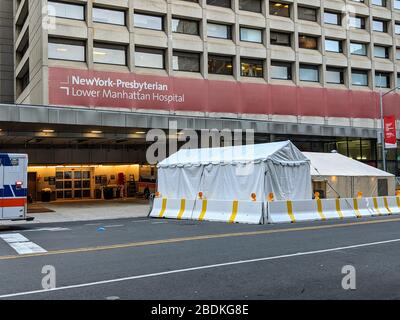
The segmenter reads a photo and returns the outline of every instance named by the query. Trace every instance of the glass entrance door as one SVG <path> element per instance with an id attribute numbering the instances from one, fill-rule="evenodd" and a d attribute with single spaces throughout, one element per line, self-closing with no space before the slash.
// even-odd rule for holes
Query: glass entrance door
<path id="1" fill-rule="evenodd" d="M 88 169 L 70 170 L 67 169 L 63 170 L 57 170 L 56 175 L 56 179 L 57 199 L 82 199 L 91 197 L 91 171 Z"/>

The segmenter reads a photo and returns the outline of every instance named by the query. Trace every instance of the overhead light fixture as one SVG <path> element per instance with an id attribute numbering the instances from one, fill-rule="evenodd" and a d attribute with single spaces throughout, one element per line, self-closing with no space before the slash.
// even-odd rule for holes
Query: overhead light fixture
<path id="1" fill-rule="evenodd" d="M 53 133 L 56 131 L 52 129 L 45 129 L 41 131 L 44 133 Z"/>
<path id="2" fill-rule="evenodd" d="M 93 54 L 96 55 L 100 55 L 104 56 L 108 54 L 106 52 L 94 51 Z"/>
<path id="3" fill-rule="evenodd" d="M 90 132 L 93 134 L 102 134 L 103 132 L 98 130 L 94 130 Z"/>
<path id="4" fill-rule="evenodd" d="M 56 50 L 59 52 L 66 52 L 69 51 L 65 48 L 57 48 Z"/>
<path id="5" fill-rule="evenodd" d="M 137 131 L 139 132 L 135 132 L 135 134 L 146 134 L 146 132 L 142 131 Z"/>

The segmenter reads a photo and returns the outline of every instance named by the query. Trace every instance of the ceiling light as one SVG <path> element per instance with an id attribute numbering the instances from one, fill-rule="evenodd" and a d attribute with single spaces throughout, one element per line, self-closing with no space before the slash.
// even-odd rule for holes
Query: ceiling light
<path id="1" fill-rule="evenodd" d="M 53 133 L 56 131 L 52 129 L 45 129 L 41 131 L 44 133 Z"/>
<path id="2" fill-rule="evenodd" d="M 65 48 L 57 48 L 56 50 L 59 52 L 66 52 L 69 51 Z"/>
<path id="3" fill-rule="evenodd" d="M 102 134 L 103 132 L 102 131 L 94 130 L 90 132 L 93 134 Z"/>
<path id="4" fill-rule="evenodd" d="M 105 52 L 94 51 L 93 54 L 96 55 L 103 55 L 103 56 L 108 54 Z"/>
<path id="5" fill-rule="evenodd" d="M 146 134 L 146 132 L 142 131 L 137 131 L 139 132 L 135 132 L 135 134 Z"/>

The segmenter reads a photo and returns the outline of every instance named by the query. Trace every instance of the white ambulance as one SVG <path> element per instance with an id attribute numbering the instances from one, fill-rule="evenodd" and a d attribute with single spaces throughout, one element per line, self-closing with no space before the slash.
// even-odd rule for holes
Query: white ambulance
<path id="1" fill-rule="evenodd" d="M 14 154 L 0 153 L 0 220 L 13 220 L 11 221 L 24 220 L 31 221 L 34 219 L 27 216 L 27 179 L 28 155 L 24 154 Z"/>

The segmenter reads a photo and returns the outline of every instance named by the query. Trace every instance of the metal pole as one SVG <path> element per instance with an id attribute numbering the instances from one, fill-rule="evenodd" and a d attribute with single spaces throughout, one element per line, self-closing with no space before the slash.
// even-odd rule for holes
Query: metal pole
<path id="1" fill-rule="evenodd" d="M 384 131 L 384 125 L 383 106 L 383 93 L 381 89 L 380 94 L 380 108 L 381 126 L 381 144 L 382 156 L 383 170 L 386 171 L 386 161 L 385 150 Z"/>

